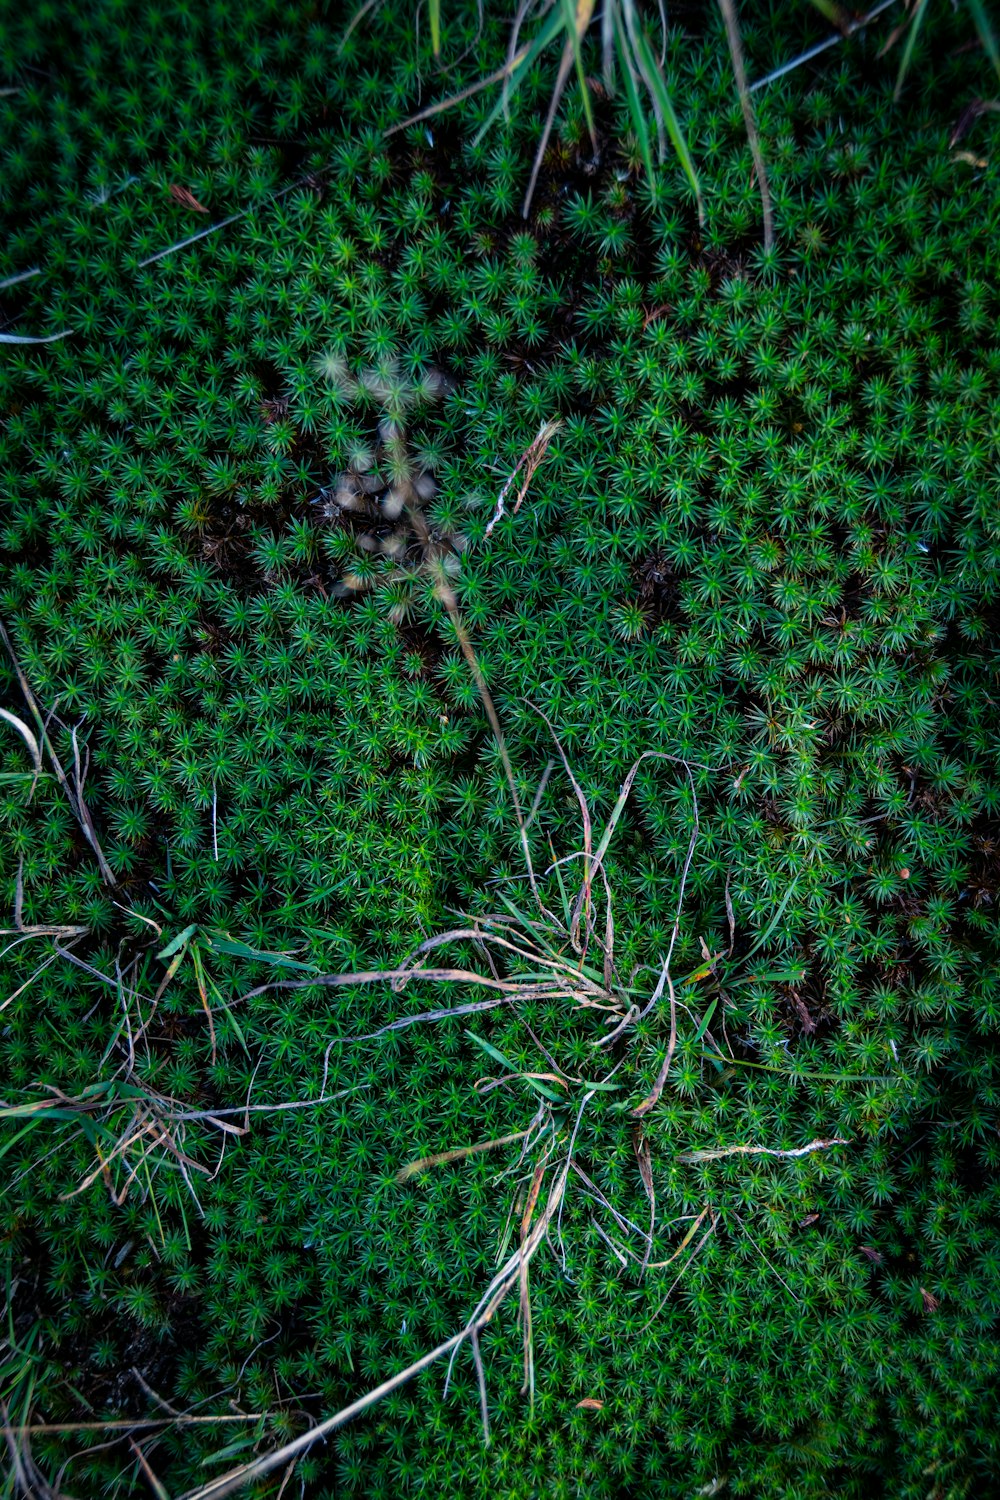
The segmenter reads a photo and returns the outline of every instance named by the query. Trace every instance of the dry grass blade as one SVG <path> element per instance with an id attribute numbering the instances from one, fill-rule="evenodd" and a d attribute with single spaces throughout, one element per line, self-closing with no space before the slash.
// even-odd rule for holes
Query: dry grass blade
<path id="1" fill-rule="evenodd" d="M 530 885 L 537 902 L 541 904 L 527 837 L 526 824 L 506 743 L 493 700 L 461 615 L 454 590 L 442 567 L 438 566 L 436 593 L 447 610 L 464 656 L 472 674 L 491 725 L 501 758 L 513 805 Z"/>
<path id="2" fill-rule="evenodd" d="M 10 287 L 42 274 L 42 267 L 36 267 L 19 273 L 15 273 L 4 278 L 0 279 L 0 291 L 4 291 Z M 6 93 L 18 92 L 14 90 L 0 91 L 0 98 Z"/>
<path id="3" fill-rule="evenodd" d="M 663 1269 L 670 1265 L 690 1243 L 706 1216 L 710 1217 L 711 1221 L 709 1227 L 698 1242 L 643 1328 L 638 1331 L 640 1335 L 648 1330 L 657 1317 L 678 1284 L 717 1227 L 719 1217 L 711 1208 L 706 1207 L 694 1222 L 676 1251 L 667 1261 L 650 1266 L 649 1269 Z"/>
<path id="4" fill-rule="evenodd" d="M 72 1096 L 53 1086 L 46 1086 L 47 1097 L 11 1105 L 0 1100 L 0 1119 L 25 1121 L 23 1127 L 0 1148 L 1 1157 L 27 1132 L 41 1124 L 66 1125 L 80 1129 L 95 1155 L 96 1165 L 70 1190 L 61 1196 L 65 1202 L 103 1180 L 114 1203 L 122 1205 L 137 1182 L 143 1186 L 143 1202 L 153 1197 L 155 1176 L 164 1168 L 179 1171 L 199 1212 L 201 1207 L 191 1177 L 192 1172 L 211 1179 L 221 1168 L 227 1137 L 244 1135 L 249 1128 L 249 1113 L 275 1113 L 286 1109 L 315 1107 L 328 1101 L 325 1089 L 318 1099 L 271 1105 L 247 1105 L 231 1110 L 191 1110 L 130 1075 L 126 1081 L 115 1078 L 89 1085 L 78 1094 Z M 189 1128 L 201 1124 L 221 1134 L 223 1146 L 213 1169 L 187 1150 Z M 235 1125 L 222 1117 L 234 1114 L 247 1117 L 244 1126 Z M 349 1090 L 332 1097 L 345 1097 Z"/>
<path id="5" fill-rule="evenodd" d="M 529 1236 L 493 1279 L 464 1328 L 418 1360 L 354 1402 L 275 1451 L 238 1468 L 210 1483 L 182 1496 L 179 1500 L 221 1500 L 286 1465 L 327 1435 L 355 1418 L 445 1356 L 450 1356 L 452 1364 L 460 1346 L 487 1325 L 510 1292 L 520 1281 L 522 1261 L 529 1261 L 537 1251 L 561 1202 L 569 1167 L 567 1163 L 556 1179 L 543 1212 Z"/>
<path id="6" fill-rule="evenodd" d="M 200 214 L 208 214 L 209 210 L 198 201 L 186 186 L 171 184 L 168 189 L 170 196 L 180 205 Z"/>
<path id="7" fill-rule="evenodd" d="M 65 329 L 57 333 L 46 336 L 33 336 L 15 335 L 7 333 L 0 333 L 0 343 L 15 345 L 41 345 L 61 341 L 72 334 L 73 329 Z"/>
<path id="8" fill-rule="evenodd" d="M 505 512 L 506 500 L 519 476 L 523 473 L 511 514 L 517 514 L 535 474 L 545 457 L 551 440 L 563 424 L 560 418 L 543 423 L 533 441 L 520 457 L 516 466 L 505 482 L 498 496 L 494 512 L 483 535 L 488 538 Z"/>
<path id="9" fill-rule="evenodd" d="M 976 120 L 984 113 L 1000 111 L 1000 100 L 993 99 L 989 100 L 975 99 L 966 106 L 954 127 L 949 138 L 949 147 L 953 148 L 957 146 L 969 131 Z"/>
<path id="10" fill-rule="evenodd" d="M 24 1428 L 16 1429 L 10 1424 L 8 1408 L 5 1403 L 0 1402 L 0 1424 L 10 1460 L 10 1475 L 15 1493 L 22 1495 L 27 1500 L 73 1500 L 72 1496 L 51 1486 L 36 1465 L 31 1455 L 29 1440 Z"/>
<path id="11" fill-rule="evenodd" d="M 650 1222 L 645 1253 L 642 1262 L 642 1271 L 646 1270 L 652 1250 L 653 1236 L 655 1226 L 656 1204 L 655 1189 L 652 1172 L 651 1155 L 648 1140 L 640 1130 L 634 1139 L 634 1147 L 641 1180 L 650 1205 Z"/>
<path id="12" fill-rule="evenodd" d="M 677 1159 L 686 1162 L 702 1162 L 730 1157 L 736 1155 L 759 1156 L 763 1155 L 787 1159 L 802 1157 L 820 1150 L 826 1150 L 838 1145 L 849 1144 L 849 1138 L 835 1138 L 825 1139 L 818 1138 L 801 1147 L 789 1149 L 782 1149 L 759 1146 L 737 1145 L 725 1148 L 699 1150 L 683 1154 Z"/>
<path id="13" fill-rule="evenodd" d="M 167 1490 L 152 1469 L 145 1454 L 134 1438 L 129 1436 L 128 1443 L 136 1458 L 141 1470 L 157 1500 L 171 1500 Z"/>
<path id="14" fill-rule="evenodd" d="M 470 970 L 456 968 L 400 966 L 394 969 L 363 971 L 330 975 L 316 975 L 303 979 L 271 980 L 239 996 L 239 1001 L 245 1001 L 272 990 L 317 987 L 339 988 L 384 981 L 406 981 L 422 979 L 438 983 L 476 984 L 499 991 L 506 995 L 517 995 L 522 987 L 518 981 L 505 981 Z M 411 1024 L 412 1018 L 403 1018 L 402 1024 Z M 388 1027 L 370 1035 L 383 1035 Z M 492 1003 L 501 1004 L 502 999 Z M 455 1014 L 461 1013 L 456 1007 Z"/>
<path id="15" fill-rule="evenodd" d="M 524 45 L 502 67 L 444 100 L 427 107 L 387 130 L 385 134 L 387 137 L 453 107 L 457 104 L 492 85 L 508 80 L 515 75 L 527 60 L 533 49 L 531 45 Z"/>
<path id="16" fill-rule="evenodd" d="M 36 779 L 42 773 L 43 765 L 41 751 L 37 739 L 25 722 L 6 709 L 0 708 L 0 718 L 11 724 L 21 735 L 28 747 L 34 763 Z"/>
<path id="17" fill-rule="evenodd" d="M 649 1008 L 656 1004 L 662 995 L 664 985 L 668 986 L 670 1013 L 670 1027 L 667 1051 L 659 1073 L 653 1088 L 643 1101 L 634 1109 L 633 1114 L 637 1117 L 641 1117 L 650 1111 L 658 1101 L 666 1082 L 672 1062 L 677 1040 L 677 1018 L 676 995 L 669 970 L 669 955 L 662 967 L 660 977 Z"/>
<path id="18" fill-rule="evenodd" d="M 244 1424 L 265 1420 L 266 1413 L 255 1412 L 243 1414 L 199 1415 L 180 1413 L 173 1416 L 161 1418 L 148 1418 L 134 1417 L 84 1422 L 39 1423 L 11 1424 L 9 1431 L 18 1439 L 35 1435 L 55 1435 L 85 1432 L 122 1432 L 202 1425 Z"/>
<path id="19" fill-rule="evenodd" d="M 37 924 L 25 924 L 23 917 L 24 886 L 23 881 L 23 858 L 19 863 L 15 886 L 14 915 L 14 927 L 10 929 L 0 929 L 0 935 L 27 938 L 41 936 L 73 938 L 85 935 L 89 929 L 84 926 L 77 926 L 41 923 Z"/>
<path id="20" fill-rule="evenodd" d="M 543 128 L 522 207 L 522 217 L 527 219 L 538 178 L 559 105 L 571 70 L 576 62 L 584 99 L 589 111 L 586 81 L 583 76 L 581 45 L 582 39 L 590 24 L 594 8 L 594 0 L 577 0 L 574 14 L 570 0 L 564 0 L 563 8 L 568 12 L 566 25 L 567 39 L 565 43 Z M 592 141 L 594 136 L 592 120 L 590 124 Z"/>
<path id="21" fill-rule="evenodd" d="M 104 882 L 111 889 L 116 888 L 117 881 L 101 849 L 93 822 L 83 794 L 86 768 L 81 756 L 76 731 L 72 735 L 74 758 L 75 787 L 70 781 L 54 749 L 37 701 L 21 668 L 10 638 L 4 626 L 0 621 L 0 636 L 10 657 L 24 697 L 38 730 L 38 743 L 47 752 L 54 771 L 87 840 L 97 859 Z"/>
<path id="22" fill-rule="evenodd" d="M 473 1329 L 470 1334 L 470 1340 L 480 1396 L 480 1407 L 484 1441 L 484 1446 L 488 1447 L 491 1441 L 491 1437 L 486 1383 L 477 1330 Z"/>
<path id="23" fill-rule="evenodd" d="M 484 1142 L 431 1154 L 408 1163 L 397 1171 L 395 1181 L 402 1183 L 432 1167 L 465 1159 L 470 1156 L 498 1148 L 528 1137 L 531 1132 L 530 1128 Z"/>
<path id="24" fill-rule="evenodd" d="M 850 36 L 863 29 L 889 9 L 898 4 L 898 0 L 880 0 L 879 4 L 866 14 L 852 21 L 845 31 L 839 30 L 829 37 L 807 49 L 796 57 L 749 85 L 747 93 L 752 93 L 784 77 Z"/>

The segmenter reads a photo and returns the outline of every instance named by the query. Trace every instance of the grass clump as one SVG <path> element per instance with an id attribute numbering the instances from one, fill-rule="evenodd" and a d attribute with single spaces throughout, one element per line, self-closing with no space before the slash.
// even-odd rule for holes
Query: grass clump
<path id="1" fill-rule="evenodd" d="M 386 135 L 428 102 L 428 40 L 388 7 L 343 36 L 293 4 L 161 9 L 126 29 L 113 6 L 25 11 L 0 31 L 6 258 L 0 263 L 5 331 L 60 341 L 3 347 L 0 374 L 4 658 L 0 873 L 5 898 L 1 1235 L 8 1279 L 0 1385 L 12 1452 L 7 1488 L 180 1495 L 281 1450 L 449 1342 L 509 1290 L 444 1380 L 429 1368 L 257 1480 L 258 1493 L 656 1494 L 951 1495 L 987 1492 L 996 1468 L 998 759 L 995 735 L 1000 367 L 997 343 L 995 133 L 989 66 L 946 13 L 922 87 L 889 108 L 897 65 L 868 30 L 753 94 L 775 216 L 770 250 L 723 25 L 668 34 L 664 76 L 683 106 L 707 209 L 701 227 L 681 168 L 667 162 L 654 195 L 624 98 L 592 99 L 598 153 L 571 90 L 557 113 L 527 220 L 520 215 L 553 82 L 543 65 L 527 71 L 507 123 L 482 99 Z M 192 1195 L 166 1156 L 147 1191 L 107 1192 L 83 1128 L 23 1129 L 47 1098 L 108 1125 L 114 1076 L 185 1113 L 203 1145 L 253 1121 Z M 816 41 L 806 14 L 740 7 L 750 83 Z M 447 88 L 475 83 L 507 44 L 506 18 L 443 17 L 442 57 L 470 46 Z M 534 1409 L 524 1393 L 528 1245 Z"/>

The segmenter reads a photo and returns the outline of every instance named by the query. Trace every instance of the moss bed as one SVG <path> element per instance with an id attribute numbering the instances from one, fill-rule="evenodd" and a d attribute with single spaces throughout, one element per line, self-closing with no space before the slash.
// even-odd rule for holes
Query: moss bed
<path id="1" fill-rule="evenodd" d="M 984 114 L 953 149 L 955 121 L 992 85 L 958 21 L 943 13 L 899 104 L 875 27 L 754 94 L 775 203 L 776 249 L 760 250 L 760 203 L 720 22 L 695 6 L 678 12 L 665 63 L 706 192 L 705 227 L 672 160 L 655 195 L 642 176 L 624 105 L 595 88 L 598 152 L 568 95 L 528 221 L 519 212 L 555 63 L 536 66 L 513 111 L 473 144 L 493 94 L 385 138 L 408 113 L 498 65 L 508 18 L 448 17 L 443 81 L 406 6 L 383 6 L 340 47 L 349 13 L 295 1 L 141 7 L 91 0 L 7 10 L 0 20 L 4 329 L 54 343 L 0 346 L 1 702 L 37 736 L 15 657 L 74 792 L 74 729 L 100 863 L 46 754 L 41 780 L 17 725 L 0 724 L 0 868 L 6 923 L 0 1019 L 0 1265 L 5 1301 L 0 1391 L 14 1435 L 6 1493 L 38 1474 L 75 1497 L 183 1493 L 302 1432 L 462 1328 L 510 1244 L 511 1207 L 526 1198 L 516 1143 L 396 1180 L 405 1162 L 522 1130 L 540 1100 L 517 1073 L 591 1075 L 602 1020 L 549 999 L 343 1042 L 482 990 L 308 985 L 308 976 L 395 966 L 422 938 L 526 895 L 521 847 L 497 739 L 426 553 L 370 503 L 345 505 L 343 473 L 384 459 L 386 399 L 402 412 L 406 459 L 498 714 L 525 809 L 554 758 L 529 836 L 537 864 L 581 849 L 580 807 L 551 728 L 600 829 L 637 757 L 663 751 L 643 762 L 608 852 L 617 967 L 646 998 L 669 943 L 698 804 L 674 973 L 714 969 L 681 990 L 673 1069 L 657 1106 L 636 1123 L 668 1045 L 664 1004 L 640 1021 L 610 1092 L 594 1096 L 576 1150 L 596 1196 L 577 1185 L 531 1271 L 536 1397 L 526 1398 L 515 1295 L 481 1335 L 492 1441 L 484 1443 L 473 1359 L 429 1370 L 253 1490 L 290 1495 L 948 1497 L 992 1494 L 999 1466 L 1000 710 L 1000 118 Z M 292 1102 L 312 1107 L 187 1121 L 188 1180 L 168 1150 L 154 1150 L 130 1186 L 95 1124 L 129 1119 L 128 1086 L 167 1095 L 195 1113 Z M 749 70 L 758 77 L 825 33 L 811 11 L 753 4 L 743 16 Z M 486 533 L 500 487 L 545 422 L 560 422 L 519 508 Z M 653 1261 L 671 1264 L 642 1272 L 645 1163 L 656 1192 Z M 801 1156 L 682 1157 L 744 1144 L 782 1151 L 839 1138 Z M 20 1430 L 131 1418 L 164 1421 L 132 1432 Z M 228 1424 L 171 1424 L 161 1405 L 236 1419 Z"/>

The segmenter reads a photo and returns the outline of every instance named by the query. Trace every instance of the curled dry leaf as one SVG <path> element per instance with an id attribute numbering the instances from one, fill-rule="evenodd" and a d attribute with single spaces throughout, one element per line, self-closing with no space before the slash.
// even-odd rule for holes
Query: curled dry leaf
<path id="1" fill-rule="evenodd" d="M 869 1261 L 876 1265 L 881 1265 L 883 1262 L 883 1257 L 881 1253 L 872 1247 L 867 1245 L 860 1246 L 861 1251 Z"/>
<path id="2" fill-rule="evenodd" d="M 925 1311 L 929 1313 L 935 1312 L 938 1308 L 940 1304 L 939 1299 L 925 1288 L 920 1287 L 921 1294 Z"/>
<path id="3" fill-rule="evenodd" d="M 603 1409 L 605 1404 L 603 1400 L 588 1397 L 582 1399 L 576 1403 L 576 1409 L 581 1409 L 598 1411 Z"/>
<path id="4" fill-rule="evenodd" d="M 202 214 L 208 214 L 209 210 L 200 203 L 187 188 L 176 184 L 170 184 L 169 189 L 170 196 L 182 206 Z"/>

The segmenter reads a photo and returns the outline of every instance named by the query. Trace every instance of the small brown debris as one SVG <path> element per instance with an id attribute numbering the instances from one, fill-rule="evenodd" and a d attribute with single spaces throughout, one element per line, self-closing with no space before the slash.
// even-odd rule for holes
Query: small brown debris
<path id="1" fill-rule="evenodd" d="M 977 98 L 973 100 L 966 106 L 952 130 L 949 140 L 949 147 L 954 148 L 966 135 L 974 122 L 984 113 L 1000 109 L 1000 101 Z"/>
<path id="2" fill-rule="evenodd" d="M 209 210 L 199 202 L 187 188 L 177 184 L 170 184 L 169 189 L 170 196 L 182 206 L 202 214 L 208 214 Z"/>
<path id="3" fill-rule="evenodd" d="M 867 1245 L 861 1245 L 860 1249 L 869 1261 L 876 1265 L 880 1265 L 884 1262 L 882 1254 L 872 1247 Z"/>
<path id="4" fill-rule="evenodd" d="M 792 997 L 795 1008 L 801 1022 L 803 1032 L 809 1036 L 816 1031 L 816 1024 L 805 1002 L 797 992 L 792 991 Z"/>
<path id="5" fill-rule="evenodd" d="M 605 1404 L 603 1400 L 588 1397 L 582 1399 L 576 1403 L 576 1409 L 581 1409 L 598 1411 L 602 1410 Z"/>
<path id="6" fill-rule="evenodd" d="M 272 425 L 286 417 L 289 410 L 289 403 L 287 399 L 281 398 L 263 399 L 260 403 L 261 414 L 266 425 Z"/>
<path id="7" fill-rule="evenodd" d="M 926 1289 L 920 1286 L 920 1290 L 924 1306 L 926 1312 L 931 1313 L 935 1312 L 938 1308 L 940 1304 L 939 1299 Z"/>

